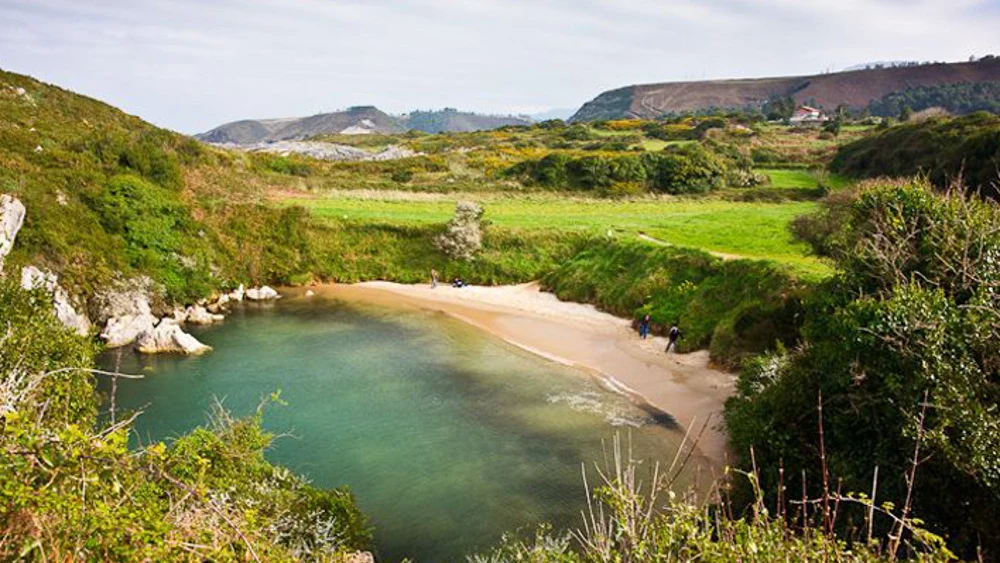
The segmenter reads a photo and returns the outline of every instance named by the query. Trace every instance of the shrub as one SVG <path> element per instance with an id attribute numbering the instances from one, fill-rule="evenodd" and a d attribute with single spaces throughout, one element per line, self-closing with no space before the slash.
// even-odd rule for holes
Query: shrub
<path id="1" fill-rule="evenodd" d="M 282 174 L 304 177 L 310 176 L 313 171 L 310 164 L 298 158 L 292 158 L 284 156 L 271 156 L 266 160 L 266 165 L 269 170 Z"/>
<path id="2" fill-rule="evenodd" d="M 960 178 L 970 188 L 994 199 L 1000 198 L 1000 130 L 1000 117 L 983 113 L 953 119 L 934 118 L 919 122 L 901 124 L 841 147 L 830 166 L 833 171 L 859 178 L 912 176 L 919 174 L 926 175 L 933 184 L 942 189 Z"/>
<path id="3" fill-rule="evenodd" d="M 840 269 L 839 275 L 816 290 L 807 304 L 803 335 L 805 346 L 748 367 L 740 377 L 737 396 L 727 404 L 727 423 L 734 445 L 742 452 L 753 445 L 764 484 L 775 487 L 780 465 L 787 471 L 785 482 L 792 491 L 804 486 L 797 475 L 804 470 L 814 489 L 823 478 L 816 470 L 817 402 L 821 397 L 828 463 L 849 491 L 870 488 L 873 468 L 879 467 L 878 493 L 880 498 L 902 507 L 914 486 L 919 491 L 911 500 L 933 529 L 946 534 L 953 546 L 971 558 L 980 545 L 990 554 L 1000 549 L 1000 459 L 1000 417 L 997 413 L 996 383 L 1000 377 L 1000 303 L 995 296 L 1000 285 L 1000 211 L 993 205 L 955 193 L 937 196 L 926 184 L 885 184 L 868 186 L 853 202 L 829 206 L 817 220 L 797 225 L 800 230 L 818 227 L 812 241 L 817 251 L 833 257 Z M 919 482 L 907 482 L 916 442 L 923 437 Z"/>

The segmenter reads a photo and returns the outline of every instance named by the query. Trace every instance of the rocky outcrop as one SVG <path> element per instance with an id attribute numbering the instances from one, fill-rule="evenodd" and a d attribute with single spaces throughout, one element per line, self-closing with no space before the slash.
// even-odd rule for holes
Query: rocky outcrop
<path id="1" fill-rule="evenodd" d="M 247 300 L 256 301 L 263 301 L 279 299 L 281 297 L 276 290 L 268 286 L 264 286 L 260 288 L 254 288 L 246 290 L 246 294 L 245 296 Z"/>
<path id="2" fill-rule="evenodd" d="M 393 145 L 379 152 L 372 152 L 352 146 L 318 141 L 300 141 L 284 140 L 273 142 L 264 142 L 248 144 L 222 144 L 216 145 L 225 148 L 253 152 L 276 154 L 282 156 L 297 154 L 323 160 L 348 162 L 371 161 L 383 161 L 414 157 L 420 154 L 407 148 Z"/>
<path id="3" fill-rule="evenodd" d="M 29 291 L 40 289 L 48 293 L 52 298 L 56 316 L 63 325 L 73 330 L 81 336 L 86 336 L 90 330 L 90 323 L 87 317 L 77 312 L 65 290 L 58 283 L 58 277 L 53 273 L 41 270 L 33 266 L 26 266 L 21 273 L 21 286 L 24 290 Z"/>
<path id="4" fill-rule="evenodd" d="M 0 195 L 0 272 L 2 272 L 5 259 L 12 249 L 16 237 L 23 223 L 26 212 L 24 205 L 18 199 L 6 194 Z"/>
<path id="5" fill-rule="evenodd" d="M 99 337 L 105 340 L 109 347 L 118 347 L 132 344 L 140 334 L 150 331 L 156 326 L 158 319 L 152 312 L 151 301 L 153 282 L 146 276 L 119 281 L 111 288 L 106 289 L 94 297 L 95 306 L 93 314 L 97 321 L 105 325 Z"/>
<path id="6" fill-rule="evenodd" d="M 240 284 L 238 288 L 228 294 L 231 301 L 241 302 L 245 297 L 246 290 L 244 285 Z"/>
<path id="7" fill-rule="evenodd" d="M 138 313 L 113 317 L 107 320 L 105 327 L 99 336 L 106 341 L 107 347 L 121 347 L 135 342 L 139 335 L 150 331 L 156 326 L 157 318 L 150 314 Z"/>
<path id="8" fill-rule="evenodd" d="M 184 332 L 175 319 L 166 316 L 158 322 L 155 327 L 149 327 L 140 332 L 135 339 L 135 346 L 138 351 L 145 354 L 168 353 L 180 353 L 192 355 L 201 354 L 210 351 L 211 347 L 203 344 L 193 336 Z"/>
<path id="9" fill-rule="evenodd" d="M 184 322 L 195 324 L 210 324 L 221 321 L 225 319 L 224 315 L 209 312 L 203 305 L 195 305 L 193 306 L 189 306 L 185 311 Z"/>

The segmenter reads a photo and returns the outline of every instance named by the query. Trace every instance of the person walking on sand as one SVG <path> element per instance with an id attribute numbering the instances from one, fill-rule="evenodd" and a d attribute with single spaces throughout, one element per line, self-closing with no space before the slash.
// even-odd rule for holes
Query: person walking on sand
<path id="1" fill-rule="evenodd" d="M 677 341 L 681 334 L 676 322 L 670 327 L 668 334 L 668 344 L 666 348 L 666 353 L 675 352 L 676 354 L 676 349 Z"/>
<path id="2" fill-rule="evenodd" d="M 650 315 L 646 313 L 642 318 L 639 324 L 639 334 L 642 339 L 646 339 L 648 337 L 650 329 L 651 319 Z"/>
<path id="3" fill-rule="evenodd" d="M 432 269 L 431 271 L 432 285 L 432 289 L 436 288 L 438 284 L 438 273 L 436 269 Z"/>

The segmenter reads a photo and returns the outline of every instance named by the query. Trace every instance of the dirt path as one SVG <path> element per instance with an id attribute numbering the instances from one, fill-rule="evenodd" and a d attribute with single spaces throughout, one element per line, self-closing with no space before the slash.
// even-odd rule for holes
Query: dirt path
<path id="1" fill-rule="evenodd" d="M 745 259 L 748 257 L 734 254 L 713 251 L 701 248 L 697 248 L 697 249 L 724 260 L 730 260 Z M 645 233 L 639 232 L 637 237 L 641 240 L 662 246 L 672 247 L 677 245 L 646 235 Z"/>

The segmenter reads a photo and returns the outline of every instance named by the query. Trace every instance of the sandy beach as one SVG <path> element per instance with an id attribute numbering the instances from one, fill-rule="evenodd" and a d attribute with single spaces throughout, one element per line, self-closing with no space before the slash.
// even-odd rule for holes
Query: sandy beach
<path id="1" fill-rule="evenodd" d="M 444 284 L 432 289 L 429 285 L 407 285 L 385 282 L 369 282 L 353 285 L 330 285 L 311 288 L 315 293 L 344 300 L 441 311 L 481 329 L 512 344 L 551 360 L 583 369 L 602 379 L 609 388 L 629 395 L 669 415 L 684 429 L 691 428 L 692 438 L 698 434 L 707 420 L 708 424 L 698 443 L 699 452 L 720 467 L 726 463 L 728 452 L 722 414 L 724 403 L 734 390 L 734 376 L 709 367 L 707 351 L 685 354 L 665 354 L 666 339 L 659 337 L 640 340 L 628 321 L 600 311 L 590 305 L 560 301 L 553 295 L 540 291 L 537 283 L 513 286 L 453 288 Z"/>

